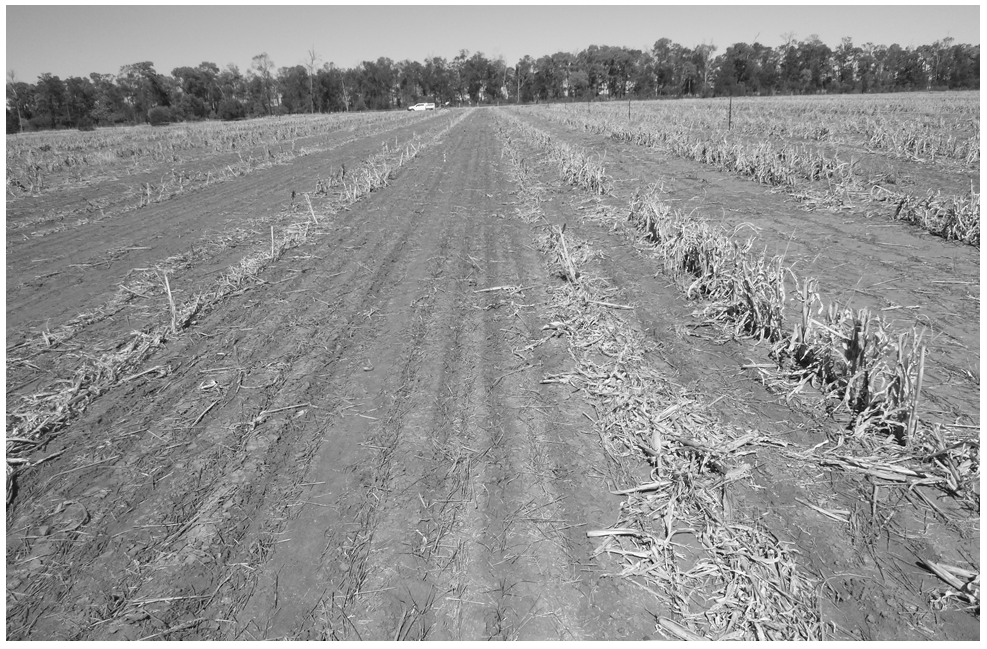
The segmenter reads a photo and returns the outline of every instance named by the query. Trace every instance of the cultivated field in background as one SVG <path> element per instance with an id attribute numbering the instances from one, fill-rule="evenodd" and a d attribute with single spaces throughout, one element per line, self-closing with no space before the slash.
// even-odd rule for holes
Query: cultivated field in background
<path id="1" fill-rule="evenodd" d="M 979 93 L 587 104 L 344 115 L 9 136 L 7 148 L 7 639 L 481 639 L 974 639 L 979 637 Z"/>

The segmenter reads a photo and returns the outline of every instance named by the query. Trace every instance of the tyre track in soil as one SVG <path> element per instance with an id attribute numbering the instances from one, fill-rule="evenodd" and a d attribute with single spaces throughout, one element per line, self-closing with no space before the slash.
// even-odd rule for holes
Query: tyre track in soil
<path id="1" fill-rule="evenodd" d="M 624 143 L 559 123 L 529 111 L 511 113 L 589 152 L 598 152 L 615 184 L 615 193 L 622 209 L 634 188 L 660 182 L 666 192 L 662 199 L 672 207 L 730 228 L 738 227 L 738 237 L 756 236 L 756 246 L 763 246 L 769 255 L 781 254 L 801 278 L 816 277 L 824 301 L 864 307 L 892 322 L 896 330 L 926 329 L 923 342 L 929 349 L 923 392 L 926 410 L 945 422 L 975 424 L 979 417 L 979 386 L 967 376 L 967 371 L 979 378 L 979 250 L 968 245 L 949 242 L 906 224 L 893 222 L 887 216 L 892 207 L 877 205 L 863 213 L 839 214 L 824 209 L 804 211 L 788 195 L 700 163 L 672 156 L 655 149 Z"/>
<path id="2" fill-rule="evenodd" d="M 271 581 L 296 596 L 297 603 L 277 602 L 273 608 L 290 609 L 293 617 L 247 615 L 258 629 L 331 636 L 356 627 L 346 611 L 377 617 L 377 633 L 422 633 L 434 624 L 445 638 L 473 633 L 482 625 L 486 634 L 551 634 L 547 623 L 510 617 L 515 589 L 559 607 L 580 600 L 583 612 L 601 591 L 609 604 L 637 611 L 632 596 L 581 573 L 554 593 L 546 592 L 544 573 L 556 581 L 579 565 L 558 550 L 544 551 L 557 562 L 546 572 L 531 560 L 509 555 L 510 541 L 490 552 L 477 522 L 504 522 L 502 538 L 508 541 L 508 511 L 536 504 L 520 487 L 543 486 L 540 503 L 553 504 L 551 485 L 528 477 L 485 500 L 473 518 L 432 509 L 448 486 L 463 489 L 458 473 L 502 479 L 523 463 L 518 446 L 491 444 L 507 435 L 540 443 L 546 435 L 573 434 L 575 413 L 522 425 L 505 386 L 538 385 L 539 372 L 500 377 L 513 362 L 498 324 L 454 307 L 478 306 L 471 283 L 456 277 L 473 267 L 452 251 L 480 249 L 478 224 L 487 214 L 470 204 L 462 214 L 449 210 L 467 178 L 459 158 L 482 150 L 462 145 L 485 125 L 477 115 L 447 136 L 453 164 L 439 165 L 439 151 L 430 151 L 389 187 L 342 215 L 337 237 L 296 249 L 294 269 L 280 263 L 263 274 L 268 282 L 206 316 L 193 333 L 148 362 L 182 364 L 170 380 L 137 381 L 103 398 L 46 450 L 67 452 L 33 471 L 14 508 L 8 510 L 8 638 L 136 638 L 163 632 L 170 638 L 243 636 L 239 611 L 264 611 Z M 359 585 L 378 577 L 379 557 L 399 549 L 395 564 L 412 572 L 417 560 L 398 541 L 416 537 L 413 529 L 390 522 L 420 508 L 418 524 L 437 513 L 458 546 L 477 553 L 457 558 L 466 573 L 456 584 L 460 595 L 497 581 L 501 599 L 481 599 L 493 609 L 465 615 L 454 626 L 446 610 L 407 603 L 424 591 L 410 578 L 379 607 L 355 605 Z M 553 471 L 572 474 L 575 487 L 557 483 L 566 520 L 604 525 L 615 515 L 585 497 L 587 476 L 602 463 L 599 450 L 570 443 Z M 461 443 L 451 461 L 435 442 L 422 443 L 432 422 L 455 424 L 493 452 L 480 458 Z M 595 636 L 652 628 L 642 613 L 616 631 L 607 617 L 595 622 L 591 610 L 583 624 Z M 566 546 L 587 549 L 580 529 L 570 528 L 550 542 Z M 446 596 L 449 578 L 423 571 L 437 596 Z M 412 510 L 411 475 L 429 488 Z M 475 426 L 479 412 L 501 429 L 497 434 Z M 80 523 L 65 525 L 74 503 L 85 509 Z M 296 625 L 308 610 L 318 613 L 320 626 Z M 427 566 L 449 565 L 438 544 Z M 319 594 L 304 579 L 314 573 L 322 583 Z M 578 472 L 566 462 L 585 452 Z M 379 497 L 393 517 L 378 517 Z M 282 564 L 289 547 L 295 570 Z M 481 373 L 471 364 L 491 358 Z M 200 390 L 208 377 L 217 387 Z M 303 524 L 313 511 L 322 518 Z M 420 465 L 414 449 L 427 456 Z"/>
<path id="3" fill-rule="evenodd" d="M 377 422 L 356 417 L 342 421 L 337 439 L 350 441 L 353 465 L 365 467 L 359 477 L 339 468 L 341 449 L 327 446 L 316 457 L 303 483 L 318 485 L 319 494 L 283 532 L 289 540 L 275 549 L 266 578 L 238 617 L 243 638 L 473 638 L 508 635 L 508 625 L 522 617 L 510 598 L 558 600 L 545 581 L 560 579 L 549 570 L 534 571 L 530 561 L 522 558 L 505 516 L 551 494 L 509 487 L 521 440 L 515 417 L 487 386 L 496 386 L 506 360 L 515 361 L 507 349 L 491 349 L 490 340 L 503 340 L 496 313 L 478 304 L 472 287 L 501 282 L 504 249 L 482 244 L 505 225 L 493 213 L 505 185 L 490 188 L 492 140 L 486 131 L 479 146 L 469 146 L 470 158 L 464 167 L 471 186 L 487 181 L 479 191 L 491 206 L 461 205 L 454 189 L 446 190 L 434 211 L 451 215 L 454 221 L 436 224 L 444 233 L 416 256 L 422 265 L 397 291 L 398 308 L 414 296 L 406 310 L 365 354 L 372 372 L 344 378 L 346 384 L 359 386 L 352 398 L 369 404 Z M 524 631 L 546 637 L 566 637 L 566 629 L 531 626 Z M 396 336 L 408 340 L 398 362 L 388 363 L 395 353 L 386 347 Z M 538 262 L 528 253 L 525 275 L 540 275 Z M 369 442 L 362 452 L 352 444 L 369 434 Z M 518 286 L 525 277 L 516 272 L 509 277 Z M 373 375 L 384 371 L 383 387 Z M 401 332 L 403 322 L 410 322 L 410 331 Z M 537 386 L 538 374 L 527 382 Z M 570 587 L 567 602 L 577 593 Z"/>
<path id="4" fill-rule="evenodd" d="M 37 239 L 21 240 L 8 234 L 6 311 L 8 332 L 28 332 L 47 323 L 50 328 L 73 316 L 85 306 L 105 301 L 133 268 L 153 267 L 169 257 L 184 253 L 239 226 L 246 220 L 271 219 L 291 204 L 291 192 L 313 192 L 318 179 L 326 177 L 344 161 L 352 171 L 366 157 L 379 151 L 383 143 L 398 137 L 402 143 L 416 134 L 427 135 L 438 130 L 448 121 L 439 117 L 426 123 L 405 124 L 376 135 L 345 144 L 334 149 L 297 157 L 284 164 L 279 164 L 113 217 Z M 224 269 L 224 259 L 197 260 Z M 47 258 L 51 251 L 67 251 L 53 258 Z M 263 241 L 268 232 L 259 232 L 259 241 Z M 75 270 L 72 265 L 93 265 Z M 239 257 L 235 248 L 227 256 Z M 44 259 L 41 264 L 31 262 L 35 259 Z M 111 255 L 111 251 L 123 251 L 118 255 Z M 8 347 L 18 340 L 8 340 Z"/>

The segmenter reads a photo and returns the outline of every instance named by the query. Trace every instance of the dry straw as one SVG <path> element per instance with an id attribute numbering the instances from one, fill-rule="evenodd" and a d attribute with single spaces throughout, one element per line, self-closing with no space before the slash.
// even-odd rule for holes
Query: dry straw
<path id="1" fill-rule="evenodd" d="M 771 341 L 774 356 L 798 387 L 812 382 L 828 397 L 832 410 L 844 409 L 854 415 L 856 448 L 869 446 L 876 454 L 870 460 L 825 454 L 821 462 L 848 471 L 906 484 L 941 516 L 948 516 L 924 496 L 918 486 L 939 487 L 978 512 L 979 444 L 975 439 L 948 439 L 955 427 L 922 424 L 919 415 L 925 353 L 920 332 L 894 333 L 884 321 L 866 311 L 825 307 L 812 279 L 802 282 L 778 259 L 752 253 L 752 241 L 738 243 L 727 233 L 678 212 L 658 199 L 656 187 L 643 195 L 636 194 L 630 205 L 630 221 L 643 232 L 670 275 L 684 279 L 684 288 L 693 297 L 707 299 L 706 316 L 740 333 Z M 639 451 L 658 469 L 665 469 L 674 449 L 706 449 L 700 456 L 710 468 L 720 467 L 727 482 L 744 469 L 725 467 L 709 449 L 723 447 L 669 434 L 669 422 L 642 422 L 639 413 L 655 410 L 640 401 L 630 406 L 638 438 L 622 446 L 625 452 Z M 675 571 L 653 567 L 654 548 L 640 547 L 648 535 L 640 530 L 657 517 L 643 505 L 640 527 L 623 518 L 614 529 L 596 531 L 596 535 L 610 540 L 601 549 L 641 563 L 636 574 L 667 580 Z M 574 338 L 574 355 L 600 340 L 600 317 L 591 306 L 606 302 L 583 295 L 578 301 L 586 323 L 575 322 L 579 316 L 559 317 L 547 328 Z M 588 371 L 580 368 L 580 372 L 545 379 L 584 388 L 597 398 L 612 396 L 622 369 Z M 700 619 L 710 620 L 706 610 L 691 617 L 695 626 L 661 626 L 673 636 L 691 639 L 744 637 L 742 632 L 712 625 L 719 633 L 700 632 Z M 669 489 L 670 481 L 653 472 L 653 482 L 614 491 L 634 499 L 643 494 L 660 494 Z M 597 410 L 604 443 L 614 439 L 613 413 L 622 411 L 613 401 L 605 401 Z M 572 244 L 562 247 L 561 231 L 549 237 L 546 252 L 562 259 Z M 696 585 L 683 580 L 677 600 L 687 609 Z M 804 618 L 803 638 L 822 632 L 812 615 Z M 782 637 L 762 624 L 753 623 L 754 638 Z M 615 354 L 612 348 L 600 352 L 625 364 L 633 357 L 633 349 Z M 584 276 L 578 284 L 565 284 L 583 293 L 598 284 Z M 630 394 L 661 394 L 661 388 L 631 386 Z M 729 601 L 730 585 L 718 593 L 717 602 Z M 784 314 L 797 306 L 796 323 L 791 323 Z M 965 571 L 973 578 L 963 586 L 979 582 L 979 572 Z M 591 389 L 583 381 L 601 381 L 605 387 Z M 724 574 L 724 569 L 705 566 L 709 574 Z M 885 437 L 899 444 L 883 444 Z M 625 502 L 624 511 L 636 510 Z M 585 339 L 579 333 L 590 330 Z"/>
<path id="2" fill-rule="evenodd" d="M 906 482 L 938 487 L 978 510 L 979 442 L 959 434 L 954 427 L 923 423 L 920 414 L 922 384 L 925 370 L 925 349 L 920 331 L 896 332 L 888 323 L 865 309 L 855 310 L 824 304 L 813 279 L 801 281 L 778 260 L 750 254 L 750 242 L 738 245 L 727 233 L 687 217 L 660 201 L 654 188 L 643 197 L 637 195 L 630 205 L 630 221 L 644 233 L 670 276 L 682 278 L 690 295 L 707 299 L 706 316 L 746 335 L 771 341 L 771 354 L 782 371 L 790 396 L 811 384 L 823 394 L 831 412 L 845 411 L 851 415 L 851 435 L 859 448 L 868 448 L 896 466 L 922 467 L 922 478 L 912 468 Z M 843 460 L 836 465 L 854 472 L 860 469 Z M 786 315 L 786 308 L 797 307 L 794 323 Z"/>
<path id="3" fill-rule="evenodd" d="M 637 194 L 631 199 L 629 220 L 648 237 L 669 275 L 686 280 L 689 297 L 708 299 L 707 317 L 722 324 L 732 325 L 736 333 L 772 342 L 774 357 L 796 383 L 813 383 L 828 397 L 834 410 L 844 408 L 854 416 L 856 430 L 875 429 L 891 433 L 902 441 L 917 428 L 916 390 L 912 388 L 920 379 L 914 359 L 919 352 L 920 333 L 916 331 L 896 337 L 885 322 L 865 309 L 855 310 L 824 305 L 811 279 L 801 284 L 792 270 L 783 266 L 783 258 L 753 253 L 753 239 L 738 244 L 728 233 L 673 209 L 660 200 L 656 187 L 643 195 Z M 792 326 L 786 319 L 786 286 L 799 287 L 800 319 Z"/>
<path id="4" fill-rule="evenodd" d="M 614 491 L 625 498 L 621 517 L 612 528 L 588 531 L 588 536 L 603 539 L 597 551 L 617 555 L 626 563 L 621 575 L 654 583 L 656 589 L 644 587 L 672 605 L 678 620 L 662 627 L 672 635 L 709 639 L 820 639 L 821 629 L 814 582 L 800 570 L 793 554 L 772 534 L 759 526 L 733 520 L 723 507 L 724 492 L 731 483 L 749 479 L 751 468 L 738 455 L 760 439 L 756 434 L 738 434 L 719 425 L 693 397 L 688 397 L 649 366 L 641 352 L 647 347 L 642 335 L 619 317 L 623 310 L 608 307 L 615 302 L 612 288 L 601 278 L 588 277 L 577 269 L 578 281 L 568 281 L 552 292 L 555 313 L 549 330 L 566 337 L 577 366 L 569 372 L 544 379 L 581 389 L 596 409 L 596 424 L 606 451 L 615 458 L 642 458 L 652 466 L 650 481 Z M 593 255 L 583 242 L 569 242 L 558 228 L 543 240 L 545 250 L 570 278 L 573 248 L 585 258 Z"/>
<path id="5" fill-rule="evenodd" d="M 206 293 L 194 295 L 179 306 L 174 300 L 167 270 L 183 263 L 191 252 L 165 260 L 162 268 L 145 272 L 147 281 L 157 273 L 168 300 L 170 317 L 167 324 L 150 327 L 150 333 L 136 332 L 114 347 L 117 351 L 86 357 L 70 378 L 58 380 L 32 394 L 8 397 L 7 472 L 7 500 L 12 499 L 15 476 L 41 461 L 30 462 L 27 457 L 35 446 L 57 433 L 99 396 L 140 374 L 136 370 L 160 344 L 192 324 L 196 316 L 218 305 L 227 298 L 239 293 L 253 283 L 263 282 L 258 275 L 288 250 L 308 241 L 311 223 L 288 225 L 280 242 L 276 242 L 272 224 L 270 250 L 257 250 L 226 270 Z M 122 286 L 109 305 L 78 316 L 52 334 L 45 335 L 45 346 L 53 346 L 63 342 L 81 328 L 108 316 L 134 293 L 151 293 L 154 285 L 149 280 L 140 285 Z M 381 179 L 393 172 L 398 161 L 405 163 L 438 141 L 466 116 L 465 112 L 456 115 L 427 142 L 414 141 L 402 150 L 389 152 L 387 159 L 373 158 L 364 166 L 363 177 Z M 352 195 L 342 190 L 336 204 L 343 208 L 376 187 L 372 186 Z"/>
<path id="6" fill-rule="evenodd" d="M 585 242 L 571 239 L 564 227 L 551 227 L 539 240 L 539 248 L 563 282 L 551 291 L 554 317 L 543 329 L 566 340 L 575 366 L 567 372 L 544 377 L 543 382 L 564 384 L 583 392 L 596 411 L 595 425 L 605 452 L 621 467 L 628 460 L 643 460 L 650 469 L 650 480 L 617 485 L 613 493 L 624 498 L 620 517 L 611 528 L 587 531 L 587 536 L 599 540 L 597 552 L 611 554 L 623 560 L 622 575 L 672 608 L 676 619 L 662 618 L 659 626 L 667 635 L 684 639 L 820 639 L 822 635 L 815 584 L 800 570 L 791 551 L 763 527 L 735 520 L 724 507 L 725 494 L 733 482 L 748 480 L 752 469 L 740 457 L 760 436 L 727 429 L 709 415 L 703 404 L 670 383 L 643 358 L 647 345 L 642 333 L 620 316 L 633 306 L 622 304 L 606 280 L 587 275 L 583 268 L 596 255 Z M 537 210 L 537 200 L 522 187 L 523 212 Z M 509 153 L 513 162 L 522 159 L 517 152 Z"/>
<path id="7" fill-rule="evenodd" d="M 964 196 L 946 196 L 931 190 L 924 196 L 915 196 L 887 189 L 881 176 L 865 177 L 858 172 L 857 161 L 852 158 L 848 161 L 809 145 L 775 144 L 768 141 L 730 141 L 727 135 L 710 128 L 697 128 L 697 123 L 674 119 L 657 124 L 651 121 L 634 125 L 607 115 L 584 116 L 573 112 L 545 111 L 545 115 L 562 123 L 606 135 L 616 140 L 643 146 L 663 148 L 679 156 L 740 174 L 757 182 L 785 188 L 802 201 L 825 205 L 837 209 L 852 209 L 851 195 L 858 200 L 890 203 L 896 206 L 890 218 L 914 224 L 944 238 L 979 246 L 980 227 L 979 192 L 972 191 Z M 827 183 L 828 189 L 822 192 L 810 190 L 813 182 Z M 960 157 L 972 158 L 968 147 L 960 147 Z M 969 141 L 976 141 L 976 155 L 972 157 L 979 161 L 979 137 L 972 137 Z"/>
<path id="8" fill-rule="evenodd" d="M 577 148 L 565 142 L 558 142 L 545 132 L 517 119 L 508 118 L 509 123 L 520 132 L 523 139 L 548 151 L 548 159 L 556 164 L 561 179 L 565 182 L 600 195 L 610 194 L 612 188 L 612 181 L 606 174 L 602 162 L 592 159 Z"/>

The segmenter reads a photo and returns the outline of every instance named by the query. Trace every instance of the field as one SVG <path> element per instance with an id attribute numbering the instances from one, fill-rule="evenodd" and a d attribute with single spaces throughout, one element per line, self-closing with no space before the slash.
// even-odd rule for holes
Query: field
<path id="1" fill-rule="evenodd" d="M 586 104 L 299 117 L 245 122 L 8 136 L 7 145 L 7 640 L 206 639 L 859 639 L 979 640 L 980 165 L 978 92 L 944 94 Z"/>

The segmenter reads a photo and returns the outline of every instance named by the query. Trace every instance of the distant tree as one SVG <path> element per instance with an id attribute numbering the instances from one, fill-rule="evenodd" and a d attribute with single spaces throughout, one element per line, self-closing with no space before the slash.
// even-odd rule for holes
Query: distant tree
<path id="1" fill-rule="evenodd" d="M 533 82 L 534 88 L 534 93 L 537 99 L 547 101 L 553 97 L 557 79 L 556 76 L 556 71 L 550 56 L 546 55 L 539 58 L 535 61 L 535 69 Z"/>
<path id="2" fill-rule="evenodd" d="M 770 47 L 755 42 L 752 46 L 756 60 L 757 70 L 757 82 L 760 94 L 774 94 L 778 91 L 779 83 L 779 64 L 780 58 L 777 51 Z"/>
<path id="3" fill-rule="evenodd" d="M 703 44 L 696 47 L 694 51 L 693 61 L 702 80 L 701 92 L 705 94 L 710 87 L 710 83 L 714 73 L 713 61 L 717 47 L 712 44 Z"/>
<path id="4" fill-rule="evenodd" d="M 481 101 L 489 80 L 492 75 L 490 73 L 490 63 L 481 52 L 477 52 L 461 63 L 460 74 L 466 90 L 471 102 L 478 103 Z"/>
<path id="5" fill-rule="evenodd" d="M 170 106 L 171 100 L 164 77 L 159 74 L 154 70 L 153 63 L 147 61 L 122 66 L 115 82 L 122 91 L 125 100 L 130 109 L 130 120 L 135 121 L 142 121 L 146 119 L 147 111 L 155 105 Z"/>
<path id="6" fill-rule="evenodd" d="M 358 76 L 358 97 L 366 107 L 372 110 L 386 110 L 393 107 L 397 76 L 393 60 L 382 56 L 376 62 L 364 61 L 361 65 L 361 72 Z"/>
<path id="7" fill-rule="evenodd" d="M 109 125 L 126 121 L 128 118 L 126 105 L 122 89 L 115 83 L 113 75 L 95 73 L 91 73 L 90 78 L 93 84 L 96 104 L 92 114 L 96 122 L 101 125 Z"/>
<path id="8" fill-rule="evenodd" d="M 462 49 L 451 61 L 434 55 L 421 62 L 406 60 L 396 63 L 384 56 L 343 70 L 330 63 L 318 67 L 319 57 L 313 44 L 302 64 L 277 69 L 267 53 L 257 54 L 245 76 L 234 63 L 222 69 L 212 62 L 174 68 L 170 75 L 158 74 L 150 61 L 122 66 L 118 75 L 91 73 L 88 78 L 72 77 L 65 80 L 46 72 L 33 85 L 19 81 L 12 69 L 7 74 L 8 130 L 100 126 L 149 120 L 154 108 L 166 108 L 170 120 L 219 118 L 224 120 L 263 115 L 394 108 L 419 101 L 489 103 L 505 99 L 519 103 L 541 100 L 647 97 L 681 95 L 907 91 L 929 89 L 980 89 L 979 45 L 957 44 L 952 37 L 914 47 L 866 43 L 858 48 L 848 36 L 833 50 L 814 35 L 802 42 L 789 32 L 776 49 L 757 43 L 732 43 L 717 57 L 717 47 L 706 43 L 690 48 L 660 37 L 649 50 L 593 44 L 580 51 L 522 57 L 514 66 Z"/>
<path id="9" fill-rule="evenodd" d="M 553 76 L 556 81 L 552 90 L 553 98 L 557 99 L 570 96 L 571 81 L 570 77 L 574 67 L 575 61 L 575 57 L 571 54 L 567 52 L 557 52 L 550 57 Z"/>
<path id="10" fill-rule="evenodd" d="M 869 42 L 861 46 L 857 54 L 856 71 L 856 80 L 855 87 L 863 93 L 872 91 L 876 84 L 876 60 L 874 56 L 875 46 Z"/>
<path id="11" fill-rule="evenodd" d="M 231 63 L 218 74 L 216 80 L 220 96 L 220 100 L 235 100 L 242 101 L 246 96 L 246 86 L 244 78 L 237 66 Z"/>
<path id="12" fill-rule="evenodd" d="M 650 50 L 632 50 L 632 54 L 634 59 L 631 65 L 629 83 L 630 91 L 635 97 L 646 98 L 657 96 L 657 92 L 655 78 L 653 71 L 655 63 Z"/>
<path id="13" fill-rule="evenodd" d="M 506 98 L 509 94 L 507 90 L 508 72 L 508 68 L 502 56 L 498 56 L 495 60 L 489 61 L 487 69 L 487 78 L 485 82 L 485 91 L 490 101 L 498 101 L 502 98 Z"/>
<path id="14" fill-rule="evenodd" d="M 720 59 L 713 90 L 720 95 L 746 94 L 750 92 L 756 92 L 758 88 L 758 81 L 757 74 L 758 70 L 756 54 L 751 46 L 741 42 L 729 46 Z"/>
<path id="15" fill-rule="evenodd" d="M 357 66 L 356 68 L 346 69 L 343 71 L 341 84 L 346 111 L 366 110 L 366 105 L 360 88 L 363 71 L 362 66 Z"/>
<path id="16" fill-rule="evenodd" d="M 178 114 L 186 118 L 206 118 L 212 111 L 210 92 L 210 79 L 200 68 L 182 67 L 173 70 L 172 75 L 176 83 L 177 101 L 173 101 L 176 105 Z"/>
<path id="17" fill-rule="evenodd" d="M 467 86 L 469 73 L 468 66 L 470 55 L 468 50 L 462 49 L 456 57 L 450 62 L 449 69 L 449 80 L 451 89 L 454 94 L 457 101 L 461 103 L 468 100 L 468 90 Z"/>
<path id="18" fill-rule="evenodd" d="M 220 88 L 219 81 L 220 69 L 215 63 L 209 62 L 203 62 L 197 67 L 202 76 L 202 82 L 205 88 L 205 94 L 203 98 L 206 102 L 209 108 L 210 114 L 215 114 L 218 110 L 219 103 L 223 98 L 223 94 Z"/>
<path id="19" fill-rule="evenodd" d="M 586 71 L 577 69 L 571 73 L 569 79 L 571 91 L 574 98 L 586 98 L 589 90 L 589 76 Z"/>
<path id="20" fill-rule="evenodd" d="M 314 86 L 318 102 L 321 111 L 331 112 L 344 111 L 347 107 L 347 100 L 344 89 L 344 71 L 338 68 L 332 63 L 327 63 L 317 72 Z"/>
<path id="21" fill-rule="evenodd" d="M 148 121 L 151 126 L 164 126 L 170 123 L 171 116 L 168 108 L 161 106 L 155 106 L 148 110 Z"/>
<path id="22" fill-rule="evenodd" d="M 437 102 L 444 103 L 453 99 L 449 75 L 449 67 L 447 61 L 440 57 L 427 58 L 423 67 L 421 81 L 424 94 L 430 97 L 434 97 Z"/>
<path id="23" fill-rule="evenodd" d="M 61 124 L 65 100 L 65 85 L 59 78 L 48 73 L 42 73 L 35 88 L 36 122 L 32 121 L 35 126 L 53 128 Z"/>
<path id="24" fill-rule="evenodd" d="M 894 80 L 894 88 L 898 90 L 921 90 L 927 87 L 927 75 L 918 51 L 909 49 L 902 49 L 896 44 L 888 48 L 888 65 L 891 69 Z"/>
<path id="25" fill-rule="evenodd" d="M 533 82 L 535 73 L 535 62 L 529 55 L 525 55 L 518 63 L 515 67 L 515 81 L 517 86 L 516 97 L 518 102 L 527 102 L 533 100 L 534 96 Z"/>
<path id="26" fill-rule="evenodd" d="M 311 111 L 312 101 L 308 91 L 311 86 L 309 77 L 304 66 L 298 65 L 280 69 L 277 76 L 277 87 L 281 102 L 281 107 L 288 113 L 302 113 Z"/>
<path id="27" fill-rule="evenodd" d="M 66 125 L 77 126 L 84 120 L 91 122 L 97 103 L 97 91 L 89 79 L 77 77 L 70 77 L 65 81 L 66 97 L 65 105 Z"/>
<path id="28" fill-rule="evenodd" d="M 21 128 L 21 120 L 8 108 L 6 111 L 6 134 L 10 135 L 20 132 Z"/>
<path id="29" fill-rule="evenodd" d="M 801 44 L 799 49 L 804 92 L 816 92 L 828 89 L 834 78 L 832 63 L 832 50 L 819 39 L 817 35 L 812 35 L 808 41 Z"/>
<path id="30" fill-rule="evenodd" d="M 243 104 L 236 99 L 223 99 L 220 103 L 218 109 L 218 115 L 222 120 L 227 121 L 239 120 L 244 118 L 246 114 Z"/>
<path id="31" fill-rule="evenodd" d="M 310 103 L 309 108 L 310 113 L 315 113 L 315 97 L 314 84 L 317 67 L 317 63 L 319 59 L 319 55 L 317 54 L 313 45 L 311 49 L 307 53 L 306 68 L 308 72 L 309 92 Z"/>
<path id="32" fill-rule="evenodd" d="M 856 85 L 855 70 L 858 56 L 860 52 L 859 48 L 854 47 L 852 38 L 848 37 L 843 37 L 840 45 L 833 54 L 837 78 L 841 92 L 851 92 Z"/>
<path id="33" fill-rule="evenodd" d="M 946 62 L 950 89 L 966 88 L 979 90 L 980 84 L 980 45 L 957 44 L 950 48 L 946 57 Z"/>
<path id="34" fill-rule="evenodd" d="M 260 88 L 262 92 L 263 104 L 264 111 L 269 115 L 273 114 L 274 100 L 274 81 L 272 72 L 274 68 L 274 64 L 266 52 L 252 57 L 252 68 L 257 74 L 260 80 Z"/>
<path id="35" fill-rule="evenodd" d="M 20 122 L 23 118 L 21 110 L 21 97 L 18 96 L 18 84 L 16 72 L 13 68 L 8 68 L 6 78 L 6 90 L 7 106 L 13 105 L 16 113 L 17 127 L 16 133 L 20 131 Z M 10 120 L 8 117 L 8 134 L 10 131 Z M 25 87 L 26 84 L 19 84 Z"/>
<path id="36" fill-rule="evenodd" d="M 416 103 L 424 96 L 430 95 L 423 89 L 424 65 L 414 61 L 406 60 L 397 64 L 399 106 L 412 105 Z"/>
<path id="37" fill-rule="evenodd" d="M 680 48 L 667 38 L 660 38 L 651 49 L 652 61 L 650 72 L 654 80 L 655 95 L 662 95 L 680 91 L 680 83 L 681 65 L 677 55 Z"/>
<path id="38" fill-rule="evenodd" d="M 245 83 L 245 106 L 249 117 L 254 117 L 266 115 L 270 115 L 270 95 L 265 86 L 264 80 L 259 76 L 255 74 L 250 74 Z"/>

